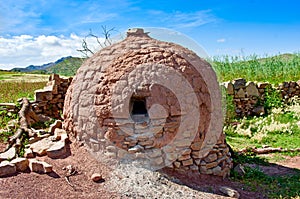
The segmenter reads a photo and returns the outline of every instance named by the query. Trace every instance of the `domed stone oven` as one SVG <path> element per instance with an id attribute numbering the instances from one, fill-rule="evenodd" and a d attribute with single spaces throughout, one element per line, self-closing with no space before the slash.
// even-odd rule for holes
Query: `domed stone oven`
<path id="1" fill-rule="evenodd" d="M 67 92 L 64 109 L 64 128 L 81 140 L 95 153 L 103 157 L 114 158 L 121 160 L 137 161 L 145 166 L 154 169 L 169 167 L 179 170 L 191 170 L 206 174 L 212 174 L 222 176 L 226 176 L 232 166 L 229 150 L 224 140 L 222 129 L 223 120 L 221 102 L 221 96 L 216 76 L 209 63 L 199 57 L 191 51 L 173 43 L 159 41 L 151 38 L 141 29 L 129 29 L 126 39 L 101 50 L 84 62 L 77 72 Z"/>

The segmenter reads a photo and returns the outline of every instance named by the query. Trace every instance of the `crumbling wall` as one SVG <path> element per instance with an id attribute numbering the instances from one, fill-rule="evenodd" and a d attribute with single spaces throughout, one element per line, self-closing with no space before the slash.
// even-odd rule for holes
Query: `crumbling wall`
<path id="1" fill-rule="evenodd" d="M 262 83 L 257 83 L 250 81 L 248 82 L 244 79 L 240 78 L 232 81 L 222 83 L 221 86 L 225 88 L 227 94 L 233 98 L 233 102 L 235 106 L 235 113 L 238 118 L 241 118 L 245 116 L 257 116 L 262 115 L 266 113 L 265 106 L 265 99 L 267 94 L 271 92 L 278 92 L 284 103 L 295 97 L 300 97 L 300 80 L 298 81 L 282 82 L 279 86 L 275 86 L 271 84 L 266 82 Z"/>
<path id="2" fill-rule="evenodd" d="M 47 84 L 43 89 L 37 90 L 35 92 L 35 97 L 34 102 L 31 102 L 31 107 L 32 105 L 33 111 L 37 114 L 41 114 L 53 118 L 57 119 L 61 119 L 62 112 L 64 104 L 65 95 L 69 86 L 72 81 L 72 78 L 61 78 L 59 75 L 55 74 L 51 74 L 49 78 L 49 82 Z"/>

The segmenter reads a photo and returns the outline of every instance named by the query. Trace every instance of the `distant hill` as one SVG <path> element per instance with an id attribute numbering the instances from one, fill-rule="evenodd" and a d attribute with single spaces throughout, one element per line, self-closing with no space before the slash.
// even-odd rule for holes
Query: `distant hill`
<path id="1" fill-rule="evenodd" d="M 48 64 L 38 65 L 30 65 L 25 68 L 14 68 L 9 71 L 16 72 L 29 72 L 41 70 L 44 70 L 50 67 L 55 66 L 55 65 L 61 63 L 59 62 L 63 62 L 66 58 L 67 59 L 72 57 L 70 56 L 67 57 L 63 57 L 54 62 L 46 63 Z"/>
<path id="2" fill-rule="evenodd" d="M 48 74 L 54 73 L 65 76 L 73 76 L 75 75 L 77 70 L 82 64 L 85 59 L 83 58 L 74 57 L 70 57 L 63 60 L 63 61 L 56 64 L 44 70 L 45 73 Z"/>
<path id="3" fill-rule="evenodd" d="M 21 72 L 37 74 L 50 74 L 54 73 L 65 76 L 73 76 L 75 75 L 77 70 L 81 65 L 85 59 L 76 57 L 69 56 L 67 57 L 63 57 L 56 61 L 38 66 L 31 65 L 25 68 L 14 68 L 9 71 L 14 72 Z"/>

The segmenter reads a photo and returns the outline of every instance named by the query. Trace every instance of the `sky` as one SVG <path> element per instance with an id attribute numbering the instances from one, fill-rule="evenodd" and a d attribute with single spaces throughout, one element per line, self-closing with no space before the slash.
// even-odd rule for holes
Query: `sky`
<path id="1" fill-rule="evenodd" d="M 226 55 L 237 56 L 247 56 L 251 55 L 266 56 L 276 55 L 280 53 L 300 53 L 300 1 L 296 0 L 226 0 L 200 0 L 188 1 L 180 0 L 164 1 L 152 0 L 148 1 L 142 0 L 36 0 L 0 0 L 0 69 L 10 69 L 16 67 L 25 67 L 29 65 L 39 65 L 55 61 L 63 56 L 84 56 L 76 50 L 81 49 L 82 39 L 89 34 L 90 30 L 95 34 L 102 38 L 102 26 L 109 28 L 115 28 L 111 35 L 123 35 L 128 28 L 141 27 L 164 28 L 184 36 L 182 40 L 189 40 L 185 47 L 197 43 L 209 57 Z M 91 48 L 97 48 L 95 41 L 89 40 Z M 167 35 L 163 37 L 164 31 L 160 35 L 165 39 Z"/>

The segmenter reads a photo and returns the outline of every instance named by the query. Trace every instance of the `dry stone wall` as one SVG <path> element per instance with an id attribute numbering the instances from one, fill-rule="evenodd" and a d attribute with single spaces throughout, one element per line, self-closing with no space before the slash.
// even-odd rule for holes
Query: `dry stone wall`
<path id="1" fill-rule="evenodd" d="M 65 95 L 69 86 L 72 81 L 72 78 L 64 78 L 58 77 L 60 76 L 56 74 L 52 74 L 49 78 L 49 82 L 47 84 L 43 89 L 37 90 L 35 92 L 35 97 L 34 102 L 31 102 L 31 104 L 33 111 L 37 114 L 48 116 L 52 118 L 59 119 L 61 119 L 61 116 L 64 104 Z"/>
<path id="2" fill-rule="evenodd" d="M 241 118 L 245 116 L 252 116 L 256 115 L 257 116 L 265 114 L 266 110 L 265 111 L 264 105 L 267 93 L 272 91 L 278 92 L 283 101 L 286 102 L 295 97 L 300 97 L 300 80 L 296 82 L 294 81 L 284 82 L 275 87 L 275 86 L 269 83 L 257 83 L 250 81 L 248 82 L 244 79 L 240 78 L 232 81 L 222 83 L 221 85 L 225 90 L 227 94 L 232 97 L 235 108 L 235 113 L 237 117 Z"/>

